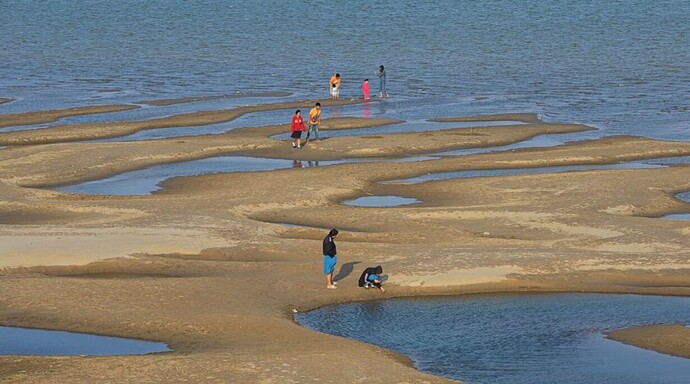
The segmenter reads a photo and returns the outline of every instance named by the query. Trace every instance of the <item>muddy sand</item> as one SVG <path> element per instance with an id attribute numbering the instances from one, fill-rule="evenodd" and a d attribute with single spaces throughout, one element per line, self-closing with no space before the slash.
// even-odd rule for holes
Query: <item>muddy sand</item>
<path id="1" fill-rule="evenodd" d="M 0 356 L 0 382 L 18 383 L 110 382 L 117 383 L 226 382 L 250 383 L 331 382 L 441 383 L 450 381 L 414 370 L 407 358 L 370 345 L 309 331 L 292 321 L 292 313 L 334 303 L 385 297 L 511 291 L 574 291 L 690 295 L 690 223 L 658 218 L 667 213 L 690 212 L 690 205 L 675 198 L 674 193 L 690 190 L 690 166 L 439 180 L 417 184 L 379 183 L 438 172 L 596 164 L 690 155 L 690 143 L 657 141 L 638 137 L 613 137 L 550 148 L 517 150 L 413 162 L 394 162 L 398 158 L 457 149 L 506 145 L 545 133 L 558 134 L 590 129 L 580 125 L 543 123 L 530 114 L 460 117 L 456 121 L 524 121 L 523 125 L 448 129 L 431 132 L 333 137 L 306 145 L 301 151 L 271 137 L 289 131 L 288 125 L 240 128 L 221 134 L 134 142 L 86 142 L 94 138 L 117 137 L 144 129 L 211 124 L 254 112 L 311 107 L 313 100 L 180 115 L 145 121 L 53 126 L 41 129 L 0 133 L 0 143 L 11 146 L 0 151 L 0 291 L 0 325 L 66 330 L 167 342 L 174 352 L 141 356 L 84 357 Z M 174 178 L 163 183 L 164 190 L 145 196 L 106 196 L 58 193 L 48 188 L 102 177 L 154 165 L 222 155 L 237 155 L 304 160 L 361 159 L 357 162 L 326 166 Z M 336 290 L 325 289 L 320 242 L 332 226 L 341 230 L 338 243 L 340 284 Z M 359 272 L 368 265 L 382 265 L 390 277 L 385 294 L 356 288 Z M 413 197 L 422 203 L 397 207 L 357 207 L 340 204 L 347 199 L 373 195 Z M 397 121 L 343 118 L 323 120 L 322 131 L 365 128 Z M 85 112 L 64 110 L 10 116 L 15 126 Z M 686 330 L 671 329 L 669 334 L 687 338 Z M 352 101 L 323 101 L 324 108 Z M 659 349 L 655 338 L 643 347 Z M 119 110 L 119 106 L 106 107 L 98 113 Z M 677 354 L 687 356 L 687 342 Z"/>

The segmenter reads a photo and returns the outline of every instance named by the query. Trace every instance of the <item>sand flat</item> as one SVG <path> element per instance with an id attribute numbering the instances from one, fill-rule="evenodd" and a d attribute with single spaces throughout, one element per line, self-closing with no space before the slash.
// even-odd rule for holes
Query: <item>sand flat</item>
<path id="1" fill-rule="evenodd" d="M 91 136 L 81 132 L 59 144 L 15 147 L 0 151 L 0 236 L 14 242 L 0 247 L 1 324 L 67 330 L 164 341 L 172 347 L 173 353 L 134 357 L 80 358 L 0 356 L 0 378 L 5 382 L 63 382 L 67 381 L 132 382 L 282 382 L 328 381 L 348 383 L 369 378 L 391 383 L 423 383 L 450 382 L 414 370 L 407 359 L 373 346 L 309 331 L 293 323 L 290 314 L 328 304 L 382 297 L 503 291 L 584 291 L 690 295 L 688 222 L 658 219 L 663 213 L 688 211 L 688 204 L 673 198 L 674 193 L 690 189 L 690 166 L 442 180 L 409 185 L 379 183 L 433 172 L 554 166 L 570 164 L 605 164 L 651 158 L 690 155 L 690 144 L 631 137 L 616 137 L 549 148 L 499 152 L 418 162 L 361 162 L 319 167 L 181 177 L 165 181 L 163 190 L 148 196 L 71 195 L 36 188 L 94 179 L 147 166 L 232 153 L 280 158 L 345 159 L 364 155 L 353 149 L 366 149 L 366 157 L 391 159 L 414 154 L 514 142 L 540 134 L 579 131 L 587 127 L 537 122 L 513 127 L 482 127 L 431 132 L 391 134 L 380 137 L 329 138 L 297 151 L 270 136 L 287 131 L 286 126 L 250 127 L 223 134 L 140 142 L 73 143 Z M 331 226 L 343 230 L 337 239 L 342 278 L 338 290 L 327 290 L 321 271 L 321 241 Z M 341 204 L 345 199 L 389 194 L 417 198 L 422 204 L 397 207 L 354 207 Z M 390 277 L 385 294 L 357 289 L 356 279 L 362 268 L 382 264 Z M 324 120 L 324 129 L 354 129 L 391 122 L 349 118 Z M 205 118 L 193 122 L 202 126 L 212 120 Z"/>

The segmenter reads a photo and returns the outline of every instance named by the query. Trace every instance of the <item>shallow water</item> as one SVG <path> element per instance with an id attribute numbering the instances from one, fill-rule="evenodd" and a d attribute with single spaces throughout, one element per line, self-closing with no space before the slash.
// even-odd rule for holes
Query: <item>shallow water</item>
<path id="1" fill-rule="evenodd" d="M 662 218 L 670 220 L 673 220 L 686 221 L 690 220 L 690 213 L 678 213 L 676 214 L 669 214 L 662 217 Z M 690 203 L 690 192 L 684 192 L 682 193 L 676 194 L 676 196 L 675 197 L 687 203 Z"/>
<path id="2" fill-rule="evenodd" d="M 366 196 L 343 202 L 343 204 L 350 206 L 367 207 L 391 207 L 415 204 L 421 202 L 415 198 L 411 198 L 396 196 Z"/>
<path id="3" fill-rule="evenodd" d="M 537 174 L 545 174 L 597 170 L 628 169 L 646 169 L 663 167 L 663 165 L 643 163 L 641 162 L 631 162 L 629 163 L 623 163 L 596 165 L 583 165 L 561 166 L 533 168 L 505 169 L 481 170 L 473 170 L 449 172 L 431 173 L 416 177 L 406 179 L 387 181 L 383 183 L 395 184 L 397 183 L 412 184 L 419 183 L 428 181 L 464 178 L 483 177 L 510 176 Z"/>
<path id="4" fill-rule="evenodd" d="M 658 323 L 677 323 L 690 324 L 690 298 L 629 295 L 584 294 L 502 294 L 449 297 L 392 299 L 330 306 L 294 316 L 299 323 L 314 330 L 364 341 L 404 354 L 412 358 L 416 367 L 423 371 L 464 381 L 470 384 L 485 383 L 549 384 L 554 383 L 584 383 L 685 384 L 690 376 L 690 360 L 664 355 L 615 342 L 604 338 L 605 332 L 625 327 Z"/>
<path id="5" fill-rule="evenodd" d="M 258 158 L 231 156 L 220 156 L 209 158 L 184 162 L 158 165 L 135 171 L 122 173 L 108 178 L 55 188 L 54 190 L 62 192 L 73 193 L 114 195 L 146 195 L 161 189 L 160 183 L 168 179 L 181 176 L 188 176 L 228 172 L 245 172 L 264 171 L 280 169 L 325 166 L 340 163 L 336 161 L 308 161 Z"/>
<path id="6" fill-rule="evenodd" d="M 49 355 L 53 356 L 68 355 L 136 355 L 171 351 L 165 343 L 94 335 L 69 332 L 9 327 L 0 326 L 0 355 Z"/>
<path id="7" fill-rule="evenodd" d="M 327 97 L 326 81 L 336 71 L 343 76 L 342 97 L 358 97 L 362 80 L 370 77 L 374 94 L 378 87 L 374 71 L 379 64 L 387 65 L 389 101 L 372 104 L 368 113 L 373 117 L 393 116 L 406 120 L 443 116 L 513 112 L 535 112 L 548 121 L 579 122 L 602 129 L 605 134 L 634 134 L 674 140 L 690 140 L 690 77 L 690 2 L 679 0 L 609 2 L 557 0 L 537 3 L 527 0 L 500 2 L 411 1 L 287 2 L 201 0 L 192 2 L 155 0 L 144 3 L 133 0 L 110 2 L 88 1 L 78 8 L 69 0 L 43 2 L 22 0 L 0 3 L 0 50 L 9 59 L 0 61 L 0 96 L 17 100 L 0 105 L 0 114 L 98 104 L 137 103 L 143 100 L 280 91 L 292 93 L 289 99 L 300 100 Z M 237 104 L 238 100 L 212 100 L 193 104 L 197 109 Z M 192 104 L 136 111 L 184 111 Z"/>

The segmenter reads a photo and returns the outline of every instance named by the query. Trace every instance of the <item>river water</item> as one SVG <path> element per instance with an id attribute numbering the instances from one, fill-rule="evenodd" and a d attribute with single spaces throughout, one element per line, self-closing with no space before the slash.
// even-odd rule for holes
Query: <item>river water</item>
<path id="1" fill-rule="evenodd" d="M 576 1 L 462 1 L 358 0 L 339 2 L 318 0 L 295 2 L 220 0 L 83 1 L 59 0 L 45 1 L 19 0 L 0 2 L 0 54 L 0 96 L 17 100 L 0 105 L 3 113 L 192 96 L 212 96 L 262 92 L 290 92 L 292 100 L 327 97 L 327 79 L 336 71 L 343 77 L 342 97 L 357 97 L 364 77 L 372 80 L 372 93 L 377 92 L 376 67 L 386 65 L 390 99 L 371 108 L 370 114 L 410 120 L 429 117 L 508 112 L 535 112 L 548 121 L 579 122 L 601 129 L 601 135 L 628 134 L 675 140 L 690 140 L 690 2 L 683 0 Z M 181 107 L 157 108 L 167 115 Z M 222 109 L 224 102 L 216 100 L 207 102 Z"/>

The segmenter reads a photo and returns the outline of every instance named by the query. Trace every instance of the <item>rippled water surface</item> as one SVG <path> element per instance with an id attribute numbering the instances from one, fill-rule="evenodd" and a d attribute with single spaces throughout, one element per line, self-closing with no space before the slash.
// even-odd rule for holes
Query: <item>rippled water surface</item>
<path id="1" fill-rule="evenodd" d="M 628 133 L 675 140 L 690 140 L 690 43 L 690 2 L 685 0 L 575 1 L 453 1 L 369 0 L 285 2 L 222 0 L 82 1 L 61 0 L 45 1 L 20 0 L 0 2 L 0 51 L 5 59 L 0 61 L 0 95 L 17 101 L 0 105 L 0 113 L 68 107 L 92 104 L 132 103 L 144 100 L 279 91 L 291 92 L 294 99 L 326 97 L 326 81 L 335 71 L 343 75 L 343 97 L 359 96 L 362 79 L 370 77 L 374 93 L 378 87 L 374 72 L 379 64 L 386 65 L 391 99 L 361 113 L 373 116 L 393 116 L 407 120 L 425 117 L 504 112 L 536 112 L 549 121 L 581 122 L 602 129 L 605 134 Z M 214 108 L 237 104 L 239 100 L 211 100 Z M 150 110 L 185 110 L 181 105 Z"/>
<path id="2" fill-rule="evenodd" d="M 583 294 L 547 294 L 517 295 L 484 295 L 461 297 L 417 298 L 394 299 L 330 306 L 294 316 L 299 323 L 319 331 L 360 340 L 399 352 L 411 357 L 419 370 L 461 380 L 471 384 L 523 383 L 527 384 L 584 383 L 686 384 L 690 375 L 690 360 L 660 354 L 605 339 L 603 334 L 608 331 L 629 326 L 659 323 L 677 323 L 690 324 L 690 298 L 625 295 Z"/>
<path id="3" fill-rule="evenodd" d="M 55 188 L 56 191 L 71 193 L 100 194 L 111 195 L 146 195 L 161 189 L 159 184 L 168 179 L 181 176 L 189 176 L 228 172 L 252 172 L 291 168 L 300 168 L 324 166 L 338 163 L 338 161 L 310 161 L 256 158 L 233 156 L 220 156 L 209 158 L 154 166 L 139 170 L 119 174 L 108 178 Z"/>

